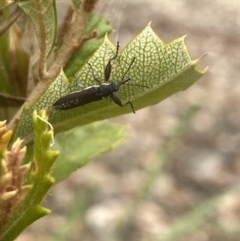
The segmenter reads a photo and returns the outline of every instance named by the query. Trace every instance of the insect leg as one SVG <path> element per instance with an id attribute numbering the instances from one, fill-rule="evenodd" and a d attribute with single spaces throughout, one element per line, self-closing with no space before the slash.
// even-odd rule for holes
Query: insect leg
<path id="1" fill-rule="evenodd" d="M 117 95 L 116 93 L 112 93 L 110 96 L 110 97 L 115 103 L 121 107 L 123 107 L 127 105 L 128 104 L 130 104 L 131 108 L 133 113 L 135 113 L 135 110 L 133 104 L 130 100 L 123 104 L 120 99 Z"/>
<path id="2" fill-rule="evenodd" d="M 89 62 L 88 65 L 89 65 L 92 72 L 93 77 L 96 82 L 100 85 L 101 85 L 101 81 L 99 79 L 96 75 L 92 66 Z"/>
<path id="3" fill-rule="evenodd" d="M 106 82 L 108 82 L 111 74 L 111 69 L 112 67 L 111 62 L 118 57 L 119 48 L 120 46 L 119 47 L 119 42 L 117 42 L 116 52 L 114 56 L 109 60 L 105 68 L 104 73 Z"/>

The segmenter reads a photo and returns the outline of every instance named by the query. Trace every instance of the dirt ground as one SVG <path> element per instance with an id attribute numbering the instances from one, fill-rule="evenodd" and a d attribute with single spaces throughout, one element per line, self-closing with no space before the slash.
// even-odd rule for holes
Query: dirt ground
<path id="1" fill-rule="evenodd" d="M 114 150 L 97 158 L 81 169 L 71 175 L 68 179 L 54 187 L 43 205 L 53 210 L 51 214 L 37 221 L 21 234 L 17 241 L 64 240 L 69 241 L 82 240 L 86 241 L 101 240 L 134 240 L 217 241 L 240 241 L 240 191 L 238 187 L 240 180 L 240 113 L 239 109 L 240 95 L 240 52 L 239 48 L 240 38 L 240 1 L 232 0 L 225 1 L 221 0 L 210 1 L 174 0 L 164 1 L 160 0 L 108 1 L 100 1 L 98 11 L 109 18 L 116 31 L 111 37 L 113 42 L 120 41 L 122 48 L 152 20 L 151 26 L 165 43 L 187 34 L 186 44 L 193 59 L 197 58 L 207 51 L 208 55 L 199 63 L 201 67 L 209 66 L 208 72 L 194 85 L 187 90 L 179 93 L 154 106 L 138 111 L 135 115 L 131 114 L 109 120 L 110 122 L 128 124 L 127 141 Z M 65 1 L 58 1 L 58 8 L 63 8 Z"/>

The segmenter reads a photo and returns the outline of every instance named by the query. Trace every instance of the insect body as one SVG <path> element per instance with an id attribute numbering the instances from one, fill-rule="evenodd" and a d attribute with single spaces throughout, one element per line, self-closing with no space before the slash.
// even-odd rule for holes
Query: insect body
<path id="1" fill-rule="evenodd" d="M 99 79 L 95 74 L 94 70 L 91 64 L 88 63 L 92 73 L 94 79 L 99 85 L 94 85 L 86 88 L 82 90 L 73 92 L 69 94 L 58 99 L 53 105 L 55 109 L 61 110 L 65 110 L 75 108 L 92 102 L 101 100 L 101 99 L 109 97 L 118 105 L 122 107 L 126 106 L 128 104 L 130 105 L 133 113 L 135 113 L 134 106 L 130 100 L 125 103 L 122 102 L 116 93 L 122 85 L 127 83 L 130 79 L 129 77 L 125 77 L 132 65 L 136 58 L 133 59 L 128 68 L 124 74 L 121 80 L 116 82 L 109 82 L 109 80 L 111 73 L 112 66 L 111 62 L 118 57 L 119 47 L 119 43 L 118 41 L 117 46 L 116 54 L 108 61 L 104 71 L 104 75 L 106 83 L 102 83 Z"/>

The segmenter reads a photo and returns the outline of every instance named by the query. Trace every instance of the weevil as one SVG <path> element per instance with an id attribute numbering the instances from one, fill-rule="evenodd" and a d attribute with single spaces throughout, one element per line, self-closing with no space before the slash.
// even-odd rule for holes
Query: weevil
<path id="1" fill-rule="evenodd" d="M 119 47 L 119 42 L 117 42 L 117 46 L 115 55 L 111 58 L 109 60 L 104 70 L 104 76 L 106 83 L 102 83 L 95 73 L 93 67 L 89 62 L 88 64 L 92 73 L 94 79 L 98 85 L 90 86 L 82 90 L 76 91 L 62 97 L 57 100 L 53 105 L 54 108 L 60 110 L 65 110 L 74 108 L 85 105 L 89 103 L 101 100 L 105 97 L 105 98 L 110 97 L 115 103 L 121 107 L 123 107 L 129 104 L 131 107 L 133 113 L 136 113 L 132 102 L 129 99 L 126 103 L 122 103 L 122 102 L 116 93 L 122 85 L 126 84 L 130 79 L 129 77 L 125 77 L 131 68 L 135 60 L 135 58 L 132 60 L 125 73 L 120 81 L 110 82 L 109 81 L 112 69 L 112 61 L 118 57 Z M 145 87 L 147 86 L 142 86 Z"/>

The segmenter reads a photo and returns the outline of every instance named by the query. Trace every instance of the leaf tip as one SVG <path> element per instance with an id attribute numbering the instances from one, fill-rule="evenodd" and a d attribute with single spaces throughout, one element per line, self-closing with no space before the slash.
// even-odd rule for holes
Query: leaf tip
<path id="1" fill-rule="evenodd" d="M 146 25 L 150 27 L 151 27 L 151 25 L 152 21 L 151 21 Z"/>
<path id="2" fill-rule="evenodd" d="M 193 61 L 196 65 L 197 65 L 200 60 L 207 55 L 209 54 L 207 53 L 205 53 L 200 56 L 200 57 Z M 209 67 L 208 66 L 203 69 L 198 68 L 200 67 L 196 67 L 198 71 L 199 71 L 203 74 L 206 73 Z"/>
<path id="3" fill-rule="evenodd" d="M 199 60 L 206 56 L 207 55 L 209 54 L 207 52 L 203 54 L 197 59 Z"/>
<path id="4" fill-rule="evenodd" d="M 108 34 L 109 33 L 105 33 L 104 40 L 105 41 L 109 41 Z"/>

